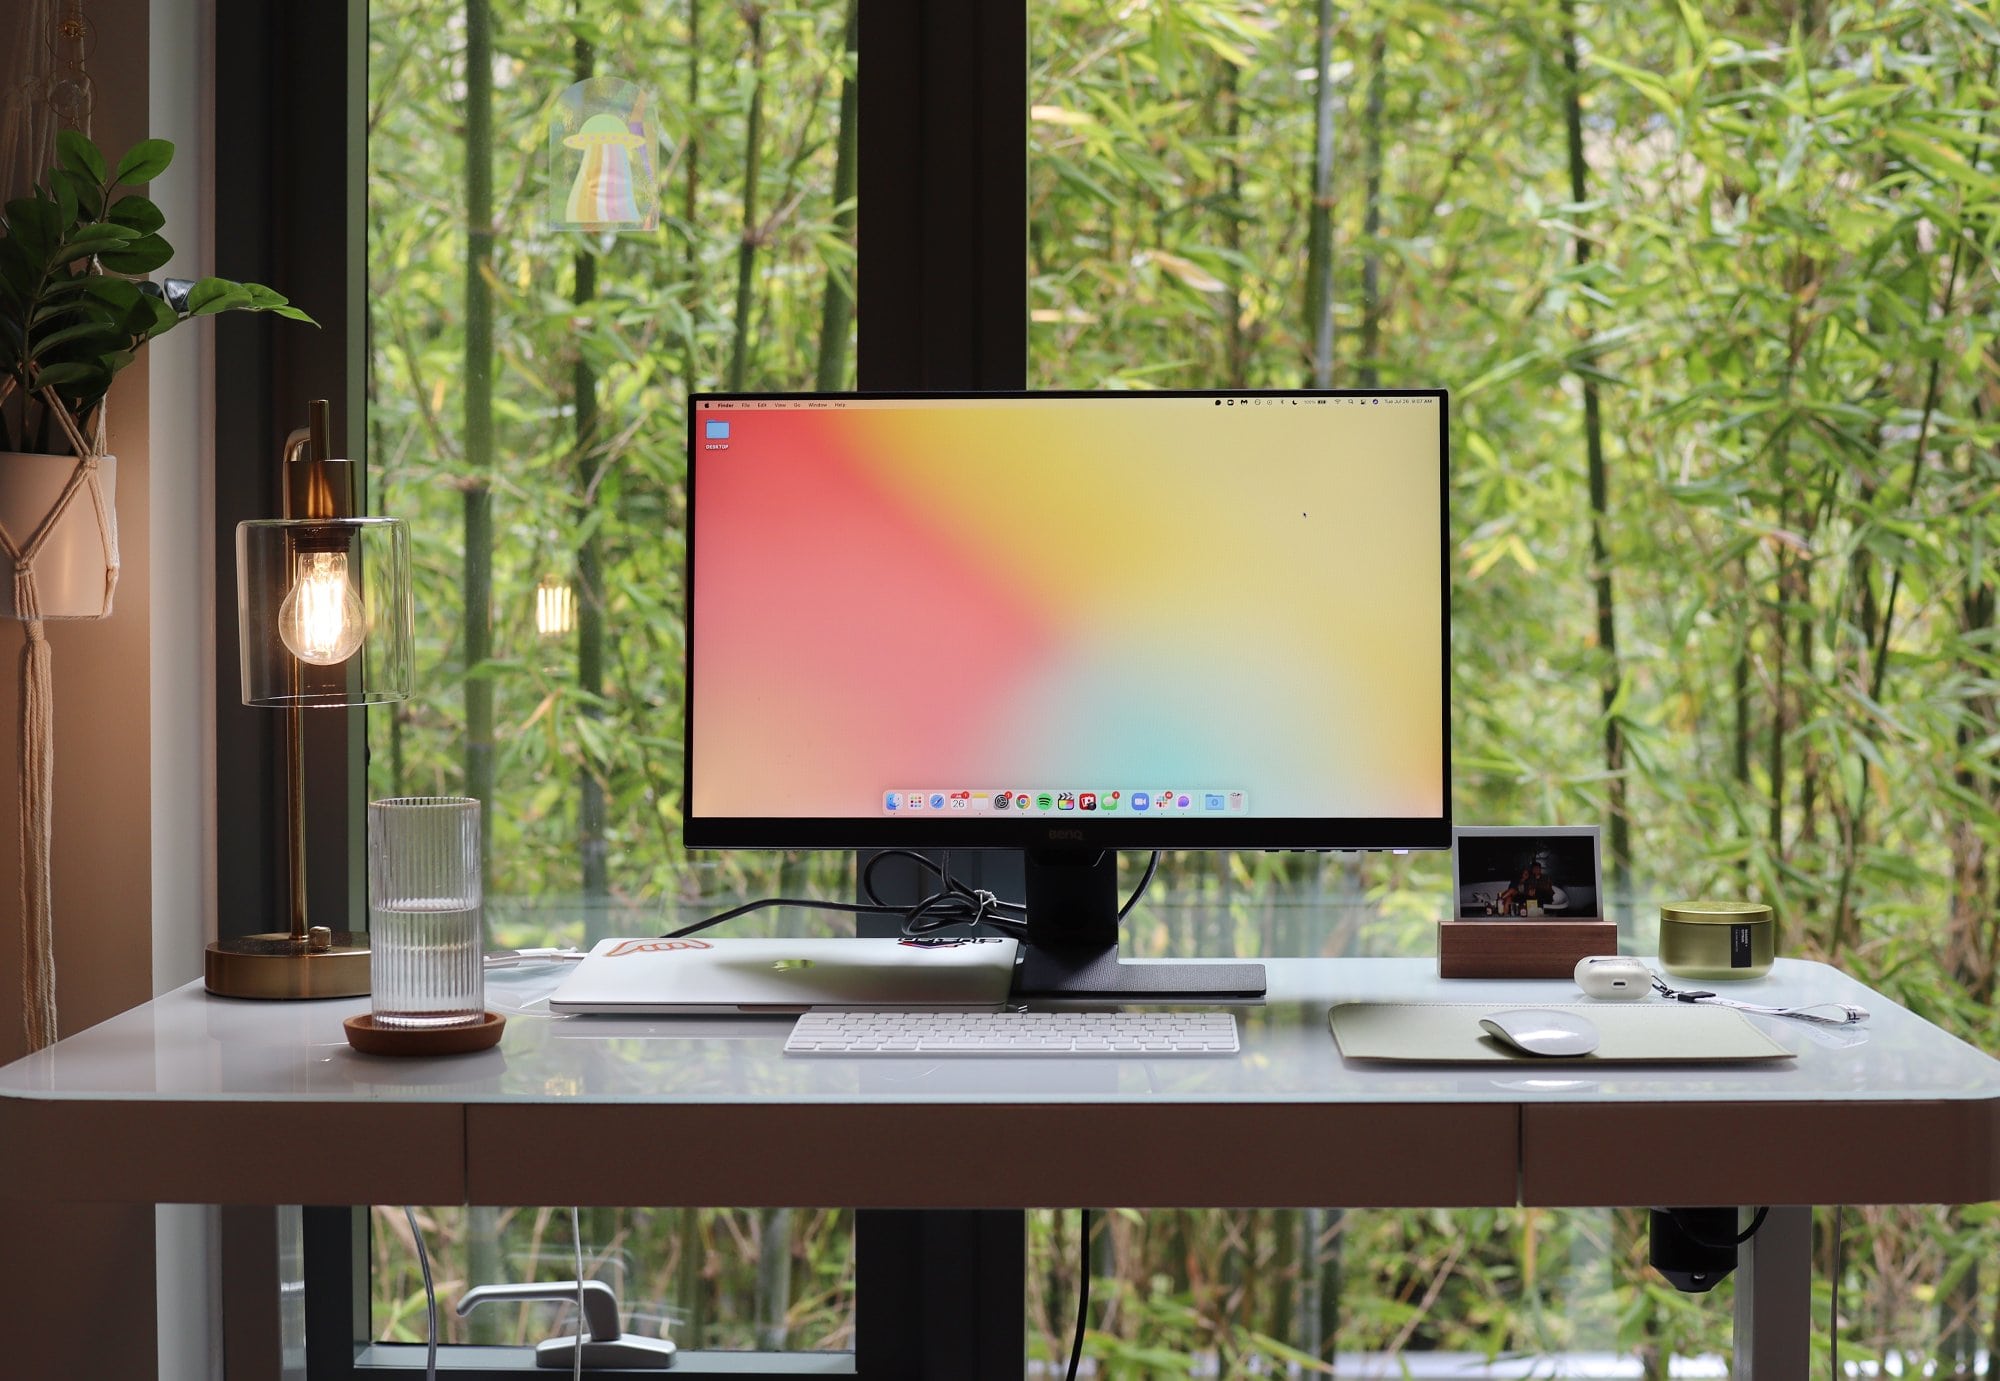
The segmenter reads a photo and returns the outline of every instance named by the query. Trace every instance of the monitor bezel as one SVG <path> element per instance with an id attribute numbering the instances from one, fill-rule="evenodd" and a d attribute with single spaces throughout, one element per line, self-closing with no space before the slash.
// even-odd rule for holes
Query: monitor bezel
<path id="1" fill-rule="evenodd" d="M 1450 698 L 1451 602 L 1449 508 L 1450 439 L 1448 389 L 1362 389 L 1105 391 L 1101 390 L 768 392 L 705 391 L 689 394 L 686 407 L 687 450 L 685 479 L 682 838 L 688 848 L 857 849 L 897 847 L 1023 849 L 1327 849 L 1449 849 L 1452 838 Z M 1245 819 L 1173 817 L 966 819 L 900 817 L 700 816 L 692 808 L 695 766 L 694 679 L 698 413 L 705 404 L 802 400 L 899 401 L 1081 399 L 1085 400 L 1424 397 L 1438 401 L 1439 525 L 1439 584 L 1443 605 L 1440 633 L 1442 811 L 1436 817 L 1256 817 Z"/>

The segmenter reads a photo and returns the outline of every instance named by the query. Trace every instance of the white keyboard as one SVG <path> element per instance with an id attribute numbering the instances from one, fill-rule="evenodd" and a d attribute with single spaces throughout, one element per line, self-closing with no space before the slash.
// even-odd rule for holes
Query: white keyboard
<path id="1" fill-rule="evenodd" d="M 1190 1011 L 1037 1012 L 829 1011 L 801 1015 L 785 1045 L 786 1054 L 834 1055 L 1011 1056 L 1066 1055 L 1164 1056 L 1236 1054 L 1239 1048 L 1234 1015 L 1226 1012 Z"/>

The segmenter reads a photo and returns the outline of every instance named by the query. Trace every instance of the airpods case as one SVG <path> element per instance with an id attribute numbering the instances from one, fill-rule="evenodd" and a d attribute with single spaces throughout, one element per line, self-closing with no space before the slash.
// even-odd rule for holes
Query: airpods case
<path id="1" fill-rule="evenodd" d="M 1639 959 L 1621 956 L 1593 956 L 1580 960 L 1574 970 L 1575 981 L 1588 997 L 1603 1000 L 1622 1001 L 1644 999 L 1650 994 L 1653 976 L 1649 968 Z"/>

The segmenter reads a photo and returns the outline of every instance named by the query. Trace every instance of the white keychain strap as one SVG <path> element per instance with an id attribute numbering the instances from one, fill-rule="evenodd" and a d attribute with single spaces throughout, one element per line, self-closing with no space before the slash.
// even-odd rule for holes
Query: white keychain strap
<path id="1" fill-rule="evenodd" d="M 1840 1026 L 1860 1023 L 1869 1019 L 1870 1013 L 1864 1007 L 1831 1001 L 1796 1007 L 1781 1007 L 1745 1003 L 1722 997 L 1711 991 L 1671 988 L 1655 974 L 1653 988 L 1667 998 L 1687 1003 L 1728 1007 L 1752 1014 L 1791 1018 L 1823 1025 Z"/>

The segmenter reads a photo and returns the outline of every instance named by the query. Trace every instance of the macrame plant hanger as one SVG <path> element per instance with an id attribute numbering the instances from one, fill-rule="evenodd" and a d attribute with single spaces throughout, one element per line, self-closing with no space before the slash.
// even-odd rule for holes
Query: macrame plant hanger
<path id="1" fill-rule="evenodd" d="M 20 892 L 23 934 L 23 1019 L 27 1048 L 32 1051 L 54 1042 L 57 1034 L 52 926 L 51 853 L 53 791 L 53 712 L 52 647 L 47 640 L 34 567 L 35 559 L 79 492 L 88 491 L 106 560 L 103 610 L 109 611 L 119 572 L 115 511 L 102 490 L 99 461 L 104 453 L 104 410 L 100 405 L 94 437 L 88 442 L 67 408 L 49 388 L 40 395 L 71 443 L 78 461 L 53 505 L 23 543 L 0 522 L 0 547 L 12 564 L 14 608 L 27 633 L 21 661 L 20 771 Z M 10 380 L 0 391 L 0 403 L 13 390 Z"/>
<path id="2" fill-rule="evenodd" d="M 60 425 L 78 461 L 48 513 L 21 542 L 0 522 L 0 548 L 13 565 L 14 610 L 27 631 L 21 664 L 20 775 L 20 891 L 23 943 L 23 1030 L 30 1053 L 55 1041 L 57 1034 L 50 878 L 53 770 L 52 661 L 33 562 L 80 491 L 89 491 L 106 560 L 103 613 L 108 614 L 118 574 L 115 513 L 102 488 L 99 463 L 105 452 L 105 408 L 98 406 L 91 440 L 52 389 L 40 389 L 39 399 Z M 89 130 L 94 94 L 85 63 L 94 45 L 94 31 L 79 0 L 30 0 L 18 7 L 13 49 L 20 62 L 0 75 L 0 200 L 22 194 L 54 164 L 58 128 Z M 17 388 L 12 378 L 0 382 L 0 406 Z"/>

